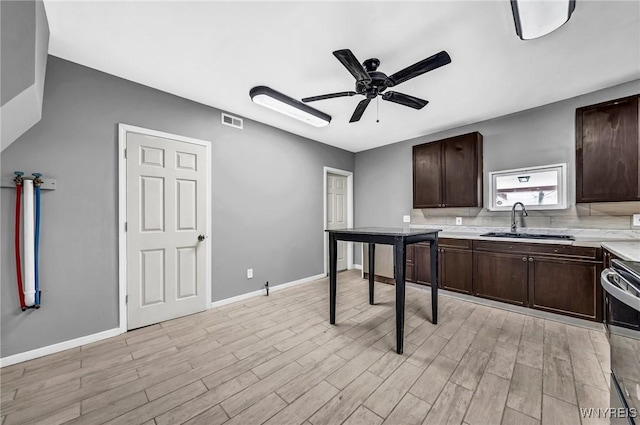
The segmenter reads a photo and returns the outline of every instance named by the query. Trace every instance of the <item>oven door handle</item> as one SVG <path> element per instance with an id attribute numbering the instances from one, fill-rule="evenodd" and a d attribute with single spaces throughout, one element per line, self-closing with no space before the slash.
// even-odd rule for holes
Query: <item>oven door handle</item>
<path id="1" fill-rule="evenodd" d="M 609 280 L 610 277 L 617 274 L 608 269 L 604 269 L 601 274 L 601 284 L 604 290 L 620 301 L 632 308 L 640 312 L 640 297 L 635 296 L 628 292 L 624 290 Z"/>

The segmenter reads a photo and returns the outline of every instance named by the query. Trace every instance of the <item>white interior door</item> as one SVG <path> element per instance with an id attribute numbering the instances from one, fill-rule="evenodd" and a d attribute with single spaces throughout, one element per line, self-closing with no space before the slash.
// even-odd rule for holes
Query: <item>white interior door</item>
<path id="1" fill-rule="evenodd" d="M 127 235 L 127 328 L 132 329 L 205 310 L 207 305 L 205 291 L 206 244 L 198 239 L 200 235 L 206 236 L 206 150 L 205 146 L 154 136 L 129 132 L 126 139 L 127 159 L 126 197 Z"/>
<path id="2" fill-rule="evenodd" d="M 348 228 L 347 219 L 347 176 L 328 173 L 327 178 L 327 229 L 331 230 L 336 229 Z M 339 241 L 337 245 L 337 270 L 347 270 L 347 243 Z"/>

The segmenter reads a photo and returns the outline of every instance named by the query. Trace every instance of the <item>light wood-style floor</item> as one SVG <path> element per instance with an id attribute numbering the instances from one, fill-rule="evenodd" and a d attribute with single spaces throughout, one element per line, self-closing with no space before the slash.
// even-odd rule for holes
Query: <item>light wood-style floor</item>
<path id="1" fill-rule="evenodd" d="M 337 326 L 328 324 L 328 285 L 325 279 L 134 331 L 104 341 L 5 368 L 1 372 L 1 405 L 2 425 L 29 424 L 207 424 L 251 425 L 322 424 L 374 425 L 449 424 L 485 425 L 492 424 L 605 424 L 607 420 L 581 419 L 579 407 L 608 408 L 608 343 L 604 333 L 488 307 L 441 295 L 439 325 L 430 324 L 430 297 L 427 292 L 407 287 L 405 355 L 395 354 L 394 287 L 377 283 L 375 306 L 368 306 L 367 283 L 354 271 L 339 274 Z"/>

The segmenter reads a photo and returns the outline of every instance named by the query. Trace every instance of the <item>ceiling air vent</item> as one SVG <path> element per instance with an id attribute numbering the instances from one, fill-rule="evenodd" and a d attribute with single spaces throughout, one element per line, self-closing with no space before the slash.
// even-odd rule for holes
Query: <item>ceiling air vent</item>
<path id="1" fill-rule="evenodd" d="M 240 129 L 243 129 L 243 120 L 240 118 L 229 115 L 222 112 L 221 117 L 221 122 L 224 126 L 225 125 Z"/>

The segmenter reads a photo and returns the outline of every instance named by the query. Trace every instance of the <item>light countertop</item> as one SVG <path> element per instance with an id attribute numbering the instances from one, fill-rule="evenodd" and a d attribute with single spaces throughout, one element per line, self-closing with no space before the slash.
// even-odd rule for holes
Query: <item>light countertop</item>
<path id="1" fill-rule="evenodd" d="M 635 261 L 640 261 L 640 241 L 631 242 L 617 241 L 612 241 L 610 242 L 603 242 L 602 247 L 624 260 Z"/>
<path id="2" fill-rule="evenodd" d="M 482 234 L 496 231 L 501 232 L 510 230 L 503 227 L 448 226 L 444 225 L 410 225 L 414 228 L 441 229 L 438 237 L 445 238 L 470 239 L 500 241 L 554 244 L 597 247 L 603 246 L 622 258 L 636 261 L 640 261 L 640 230 L 594 229 L 545 228 L 518 228 L 518 232 L 541 234 L 550 234 L 571 235 L 576 240 L 507 238 L 479 236 Z"/>

